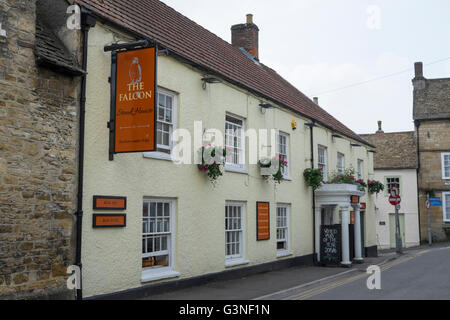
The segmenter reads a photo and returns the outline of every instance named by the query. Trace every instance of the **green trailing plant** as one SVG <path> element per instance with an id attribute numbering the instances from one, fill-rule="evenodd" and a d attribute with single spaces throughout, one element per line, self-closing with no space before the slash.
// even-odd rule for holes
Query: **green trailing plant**
<path id="1" fill-rule="evenodd" d="M 211 182 L 215 183 L 219 177 L 223 176 L 223 166 L 228 151 L 224 148 L 218 147 L 214 147 L 210 145 L 206 148 L 202 147 L 200 151 L 201 155 L 202 163 L 198 165 L 199 169 L 207 175 L 211 181 Z M 207 157 L 208 154 L 211 157 Z"/>
<path id="2" fill-rule="evenodd" d="M 323 180 L 323 173 L 322 169 L 312 169 L 310 168 L 305 170 L 303 174 L 307 185 L 310 187 L 312 187 L 314 191 L 318 189 L 322 184 Z"/>
<path id="3" fill-rule="evenodd" d="M 260 168 L 267 168 L 276 167 L 278 163 L 278 169 L 276 173 L 272 174 L 272 177 L 276 183 L 281 183 L 284 177 L 282 170 L 286 167 L 287 167 L 288 163 L 287 161 L 279 157 L 275 157 L 271 159 L 269 158 L 262 159 L 258 161 L 258 164 Z"/>
<path id="4" fill-rule="evenodd" d="M 434 189 L 430 188 L 426 188 L 424 191 L 426 195 L 430 198 L 432 198 L 436 197 L 436 194 Z"/>
<path id="5" fill-rule="evenodd" d="M 365 187 L 366 188 L 369 186 L 361 179 L 357 180 L 356 179 L 356 184 L 357 184 L 359 192 L 360 191 L 365 191 Z"/>
<path id="6" fill-rule="evenodd" d="M 371 194 L 377 194 L 383 191 L 384 190 L 384 186 L 381 182 L 374 180 L 369 180 L 367 186 L 368 184 L 368 192 Z"/>

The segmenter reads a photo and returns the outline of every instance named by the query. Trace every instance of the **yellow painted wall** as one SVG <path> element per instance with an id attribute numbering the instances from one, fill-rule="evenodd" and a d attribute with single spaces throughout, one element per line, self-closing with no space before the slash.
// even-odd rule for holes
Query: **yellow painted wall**
<path id="1" fill-rule="evenodd" d="M 201 72 L 171 57 L 161 56 L 158 60 L 158 86 L 178 94 L 178 128 L 186 128 L 193 133 L 194 121 L 203 121 L 204 128 L 215 128 L 224 130 L 226 112 L 245 118 L 245 128 L 275 128 L 290 134 L 290 175 L 293 181 L 285 181 L 280 185 L 266 181 L 262 178 L 256 165 L 247 165 L 248 175 L 226 172 L 215 188 L 195 165 L 176 165 L 170 161 L 145 158 L 142 153 L 115 155 L 114 161 L 108 161 L 109 132 L 106 126 L 110 115 L 110 87 L 108 82 L 111 66 L 111 54 L 102 52 L 104 45 L 113 43 L 114 38 L 109 29 L 99 24 L 89 32 L 86 120 L 85 164 L 83 208 L 84 212 L 82 247 L 83 277 L 83 289 L 86 297 L 133 288 L 141 286 L 142 205 L 144 197 L 169 198 L 176 199 L 174 269 L 181 273 L 181 279 L 225 270 L 225 234 L 224 209 L 226 201 L 246 201 L 245 227 L 246 258 L 254 265 L 276 260 L 276 203 L 291 203 L 290 228 L 291 257 L 313 254 L 313 239 L 312 190 L 306 187 L 302 174 L 310 164 L 309 128 L 304 127 L 305 120 L 291 112 L 280 108 L 269 110 L 263 116 L 259 107 L 260 99 L 227 83 L 208 85 L 206 90 L 202 89 Z M 127 196 L 127 227 L 122 229 L 92 229 L 92 201 L 94 195 Z M 338 139 L 332 142 L 331 132 L 322 128 L 315 128 L 315 145 L 320 144 L 328 146 L 330 170 L 336 169 L 336 152 L 343 152 L 346 157 L 346 167 L 352 163 L 355 168 L 358 157 L 365 162 L 365 180 L 373 170 L 372 156 L 365 147 L 349 149 L 349 140 Z M 271 241 L 256 242 L 256 201 L 271 201 Z M 376 245 L 372 201 L 364 198 L 368 205 L 366 232 L 366 246 Z M 298 129 L 294 132 L 291 127 L 291 120 L 298 121 Z"/>

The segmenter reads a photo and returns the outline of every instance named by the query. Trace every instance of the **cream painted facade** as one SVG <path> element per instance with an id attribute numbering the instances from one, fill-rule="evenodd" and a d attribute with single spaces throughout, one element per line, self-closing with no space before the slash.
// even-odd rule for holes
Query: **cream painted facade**
<path id="1" fill-rule="evenodd" d="M 110 115 L 110 86 L 108 82 L 111 68 L 111 54 L 103 51 L 104 46 L 117 40 L 109 28 L 99 23 L 89 33 L 86 120 L 85 162 L 83 208 L 84 214 L 82 240 L 83 287 L 84 297 L 111 293 L 154 283 L 143 281 L 142 255 L 143 201 L 149 198 L 174 199 L 173 242 L 173 272 L 169 278 L 156 280 L 161 281 L 186 278 L 291 258 L 312 255 L 314 250 L 312 199 L 312 190 L 305 185 L 303 171 L 310 166 L 310 129 L 304 125 L 308 120 L 281 107 L 269 110 L 264 115 L 260 110 L 260 98 L 226 82 L 219 84 L 208 84 L 205 91 L 202 87 L 202 72 L 169 56 L 159 56 L 158 61 L 158 86 L 176 94 L 177 127 L 187 129 L 194 135 L 194 121 L 202 121 L 205 129 L 216 128 L 224 131 L 226 114 L 230 113 L 244 119 L 246 129 L 277 129 L 289 135 L 289 179 L 279 184 L 263 180 L 257 165 L 246 165 L 246 173 L 225 172 L 215 188 L 195 165 L 177 165 L 170 161 L 147 158 L 141 153 L 115 155 L 114 161 L 108 161 L 109 131 L 106 126 Z M 351 147 L 352 140 L 335 138 L 330 130 L 320 127 L 314 129 L 314 148 L 316 165 L 319 144 L 327 148 L 329 172 L 336 170 L 338 152 L 345 155 L 345 165 L 357 168 L 357 159 L 364 160 L 364 180 L 373 178 L 373 154 L 368 152 L 368 147 Z M 227 201 L 244 203 L 244 244 L 246 264 L 233 267 L 225 267 L 225 205 Z M 92 229 L 92 201 L 94 195 L 127 196 L 127 227 L 119 229 Z M 277 257 L 276 238 L 276 207 L 278 203 L 290 204 L 289 227 L 289 256 Z M 256 241 L 256 205 L 258 201 L 270 202 L 270 226 L 271 238 L 267 241 Z M 373 197 L 365 196 L 360 200 L 367 203 L 365 218 L 365 247 L 376 246 L 375 219 Z M 297 120 L 298 128 L 294 131 L 290 123 Z M 249 157 L 247 144 L 246 153 L 247 162 Z"/>
<path id="2" fill-rule="evenodd" d="M 395 247 L 395 241 L 391 243 L 391 229 L 394 227 L 390 225 L 392 221 L 391 215 L 395 213 L 395 208 L 388 201 L 389 196 L 387 190 L 386 178 L 400 178 L 400 196 L 402 197 L 401 208 L 399 213 L 404 216 L 404 237 L 403 241 L 406 247 L 412 247 L 420 245 L 419 232 L 418 202 L 417 187 L 417 173 L 415 169 L 397 169 L 395 170 L 375 170 L 375 179 L 385 184 L 385 191 L 377 195 L 375 199 L 376 211 L 376 226 L 378 247 L 381 249 L 389 249 Z"/>

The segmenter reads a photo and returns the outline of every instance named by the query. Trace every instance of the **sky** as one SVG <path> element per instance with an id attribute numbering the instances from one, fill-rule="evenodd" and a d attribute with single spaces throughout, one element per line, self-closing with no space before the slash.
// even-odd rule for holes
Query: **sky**
<path id="1" fill-rule="evenodd" d="M 383 131 L 388 132 L 409 131 L 414 129 L 412 116 L 413 98 L 413 89 L 411 81 L 414 76 L 414 62 L 420 61 L 424 63 L 424 77 L 429 78 L 450 77 L 450 1 L 445 0 L 238 0 L 162 0 L 168 5 L 228 42 L 231 42 L 231 25 L 246 22 L 246 13 L 254 14 L 254 22 L 259 28 L 259 57 L 261 62 L 275 70 L 310 98 L 319 97 L 319 105 L 358 134 L 373 133 L 377 130 L 377 120 L 383 121 Z"/>

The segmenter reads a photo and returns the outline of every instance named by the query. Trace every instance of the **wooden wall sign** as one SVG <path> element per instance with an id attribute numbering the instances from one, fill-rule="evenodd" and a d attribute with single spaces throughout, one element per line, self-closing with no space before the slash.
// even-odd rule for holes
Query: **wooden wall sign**
<path id="1" fill-rule="evenodd" d="M 93 228 L 119 228 L 126 227 L 126 215 L 124 214 L 94 214 L 93 217 Z"/>
<path id="2" fill-rule="evenodd" d="M 123 211 L 121 210 L 126 210 L 127 206 L 127 199 L 126 197 L 104 196 L 94 196 L 93 199 L 93 209 L 96 210 L 107 210 L 109 211 L 114 210 Z"/>
<path id="3" fill-rule="evenodd" d="M 157 83 L 156 78 L 156 70 L 157 48 L 147 48 L 134 50 L 117 52 L 112 52 L 111 101 L 111 119 L 109 124 L 110 132 L 110 160 L 112 160 L 114 154 L 121 153 L 156 151 L 156 103 L 157 99 L 156 94 Z"/>
<path id="4" fill-rule="evenodd" d="M 341 225 L 326 226 L 322 225 L 320 235 L 321 239 L 320 244 L 320 260 L 321 264 L 326 265 L 339 265 L 341 262 L 341 254 L 342 250 L 341 243 Z"/>
<path id="5" fill-rule="evenodd" d="M 270 203 L 268 202 L 257 202 L 257 241 L 269 240 L 270 238 Z"/>

